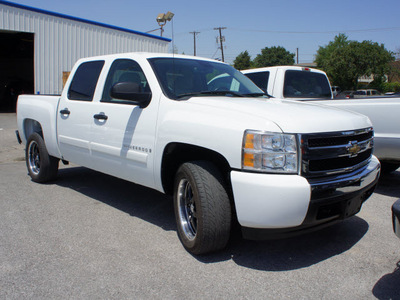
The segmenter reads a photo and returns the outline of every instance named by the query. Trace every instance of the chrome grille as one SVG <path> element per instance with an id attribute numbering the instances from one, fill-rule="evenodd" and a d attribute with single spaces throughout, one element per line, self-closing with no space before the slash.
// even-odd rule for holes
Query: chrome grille
<path id="1" fill-rule="evenodd" d="M 301 165 L 301 172 L 303 176 L 308 178 L 325 176 L 333 174 L 350 172 L 367 164 L 373 152 L 373 128 L 368 128 L 355 131 L 338 132 L 318 134 L 307 134 L 301 135 L 302 158 Z"/>

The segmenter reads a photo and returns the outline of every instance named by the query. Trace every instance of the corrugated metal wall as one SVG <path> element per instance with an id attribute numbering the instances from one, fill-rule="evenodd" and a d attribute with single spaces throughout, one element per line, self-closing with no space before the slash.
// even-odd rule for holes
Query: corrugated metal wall
<path id="1" fill-rule="evenodd" d="M 144 51 L 147 52 L 160 52 L 164 53 L 168 51 L 169 40 L 164 39 L 160 39 L 115 29 L 104 26 L 74 20 L 11 6 L 0 4 L 0 30 L 5 30 L 34 33 L 34 43 L 35 92 L 39 92 L 42 94 L 60 94 L 62 90 L 62 73 L 66 71 L 70 71 L 77 60 L 84 57 L 116 53 Z"/>

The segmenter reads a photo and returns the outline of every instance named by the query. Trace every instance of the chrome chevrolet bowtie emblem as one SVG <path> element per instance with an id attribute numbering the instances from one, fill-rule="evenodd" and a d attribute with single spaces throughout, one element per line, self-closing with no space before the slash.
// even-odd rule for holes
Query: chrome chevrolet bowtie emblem
<path id="1" fill-rule="evenodd" d="M 361 147 L 358 143 L 357 141 L 351 141 L 346 148 L 348 153 L 350 157 L 354 157 L 357 156 L 361 149 Z"/>

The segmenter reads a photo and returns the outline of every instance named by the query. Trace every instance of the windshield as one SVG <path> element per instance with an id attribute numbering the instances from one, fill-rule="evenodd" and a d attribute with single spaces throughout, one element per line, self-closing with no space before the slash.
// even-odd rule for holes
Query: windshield
<path id="1" fill-rule="evenodd" d="M 331 99 L 331 90 L 327 79 L 325 75 L 321 73 L 304 71 L 289 70 L 285 72 L 284 89 L 284 98 L 326 98 Z"/>
<path id="2" fill-rule="evenodd" d="M 252 81 L 231 66 L 221 63 L 209 61 L 191 59 L 177 58 L 153 58 L 149 60 L 165 95 L 171 99 L 186 99 L 190 97 L 197 96 L 213 95 L 234 97 L 253 96 L 263 96 L 264 94 Z"/>

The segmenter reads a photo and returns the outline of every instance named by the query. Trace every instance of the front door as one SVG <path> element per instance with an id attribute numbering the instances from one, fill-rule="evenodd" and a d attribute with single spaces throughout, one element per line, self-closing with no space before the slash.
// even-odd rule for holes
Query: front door
<path id="1" fill-rule="evenodd" d="M 138 63 L 130 59 L 117 59 L 112 64 L 108 75 L 104 85 L 104 89 L 102 97 L 100 101 L 95 103 L 95 113 L 98 117 L 92 125 L 91 133 L 92 132 L 90 144 L 92 161 L 96 164 L 95 169 L 102 171 L 106 170 L 106 173 L 147 186 L 154 186 L 153 168 L 153 164 L 155 133 L 158 105 L 153 100 L 147 107 L 143 109 L 129 101 L 114 99 L 110 96 L 110 91 L 113 85 L 119 82 L 134 82 L 138 84 L 143 92 L 151 92 L 146 78 L 141 68 Z"/>

